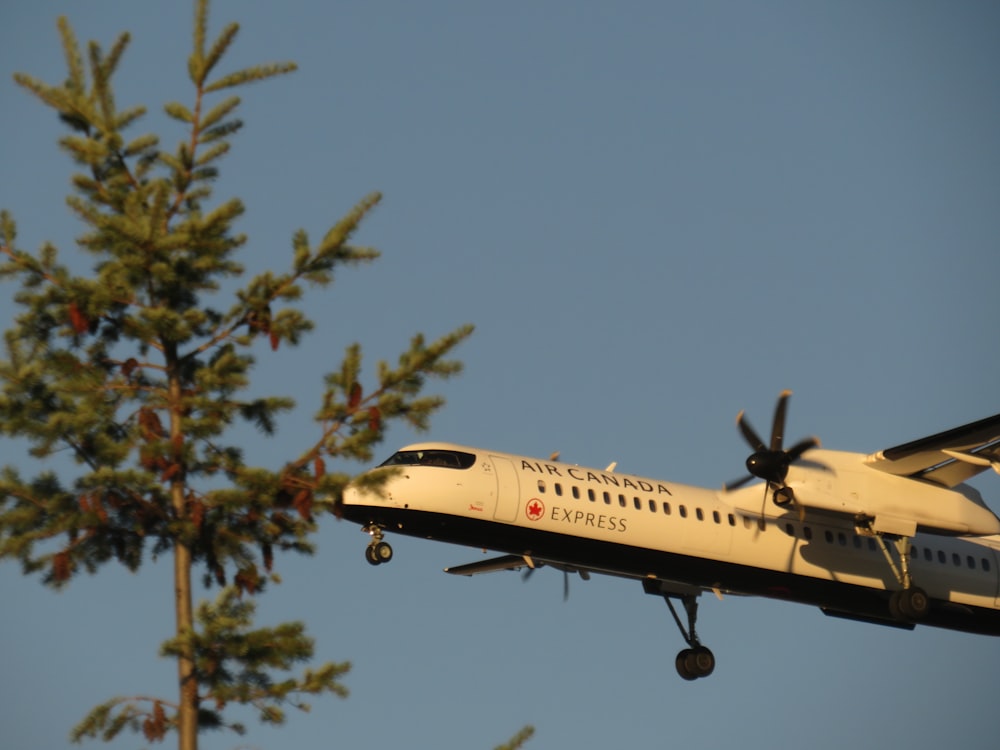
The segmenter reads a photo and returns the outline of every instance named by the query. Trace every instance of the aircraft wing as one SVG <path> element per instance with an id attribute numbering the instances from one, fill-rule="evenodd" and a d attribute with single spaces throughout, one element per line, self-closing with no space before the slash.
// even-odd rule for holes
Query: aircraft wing
<path id="1" fill-rule="evenodd" d="M 553 561 L 543 561 L 527 555 L 505 555 L 453 567 L 445 568 L 444 572 L 451 574 L 469 576 L 503 570 L 515 570 L 525 567 L 529 568 L 526 575 L 538 568 L 548 566 L 564 572 L 564 598 L 568 597 L 568 574 L 577 572 L 583 580 L 589 580 L 591 570 L 567 565 Z"/>
<path id="2" fill-rule="evenodd" d="M 1000 413 L 988 418 L 874 453 L 865 458 L 865 463 L 873 468 L 892 474 L 930 481 L 946 487 L 954 487 L 988 468 L 992 468 L 1000 474 Z"/>
<path id="3" fill-rule="evenodd" d="M 514 570 L 524 567 L 535 568 L 534 562 L 523 556 L 513 555 L 505 555 L 498 557 L 453 567 L 445 568 L 444 572 L 456 575 L 472 576 L 477 574 L 493 572 L 501 570 Z"/>

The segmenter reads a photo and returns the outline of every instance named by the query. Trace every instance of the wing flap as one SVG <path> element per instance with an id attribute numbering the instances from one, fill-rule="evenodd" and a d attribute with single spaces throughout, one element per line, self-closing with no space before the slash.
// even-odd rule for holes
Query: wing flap
<path id="1" fill-rule="evenodd" d="M 953 487 L 992 466 L 1000 474 L 1000 414 L 874 453 L 866 457 L 865 462 L 870 467 L 892 474 L 927 480 L 948 487 Z"/>

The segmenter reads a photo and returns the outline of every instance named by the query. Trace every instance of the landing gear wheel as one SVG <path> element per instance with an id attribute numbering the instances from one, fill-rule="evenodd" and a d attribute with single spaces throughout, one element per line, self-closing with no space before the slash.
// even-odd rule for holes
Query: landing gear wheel
<path id="1" fill-rule="evenodd" d="M 924 618 L 929 610 L 929 600 L 926 593 L 918 587 L 913 587 L 899 591 L 898 605 L 900 610 L 906 617 L 912 621 L 918 621 Z"/>
<path id="2" fill-rule="evenodd" d="M 697 676 L 694 672 L 690 670 L 688 664 L 689 658 L 693 658 L 693 649 L 684 649 L 678 653 L 675 659 L 675 667 L 680 677 L 685 680 L 690 681 L 696 680 Z"/>
<path id="3" fill-rule="evenodd" d="M 708 676 L 715 670 L 715 659 L 713 653 L 707 648 L 703 646 L 698 647 L 685 649 L 679 652 L 675 660 L 675 665 L 679 675 L 684 679 L 689 681 Z"/>
<path id="4" fill-rule="evenodd" d="M 901 592 L 897 590 L 891 593 L 889 599 L 889 611 L 892 618 L 903 622 L 906 618 L 901 609 L 899 603 Z"/>
<path id="5" fill-rule="evenodd" d="M 377 541 L 369 545 L 366 550 L 366 558 L 371 564 L 376 565 L 386 563 L 392 559 L 393 551 L 389 543 L 382 541 Z"/>
<path id="6" fill-rule="evenodd" d="M 383 541 L 383 528 L 373 521 L 362 528 L 362 531 L 370 535 L 371 540 L 366 549 L 365 554 L 366 560 L 372 565 L 377 565 L 389 562 L 392 558 L 393 554 L 392 548 L 387 542 Z"/>
<path id="7" fill-rule="evenodd" d="M 895 591 L 891 594 L 889 602 L 890 612 L 895 619 L 912 622 L 918 622 L 926 616 L 929 610 L 929 599 L 925 591 L 918 587 L 911 587 L 906 589 Z"/>
<path id="8" fill-rule="evenodd" d="M 714 671 L 715 665 L 715 656 L 707 647 L 699 646 L 693 650 L 693 656 L 691 659 L 695 668 L 696 675 L 699 677 L 707 677 Z"/>
<path id="9" fill-rule="evenodd" d="M 375 555 L 381 563 L 388 563 L 392 558 L 393 554 L 393 550 L 389 543 L 382 541 L 374 544 Z"/>

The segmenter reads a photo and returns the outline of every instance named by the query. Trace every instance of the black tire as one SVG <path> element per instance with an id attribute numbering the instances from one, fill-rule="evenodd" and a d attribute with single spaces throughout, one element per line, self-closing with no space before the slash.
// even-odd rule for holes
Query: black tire
<path id="1" fill-rule="evenodd" d="M 378 558 L 376 554 L 375 545 L 371 544 L 366 547 L 365 554 L 366 559 L 372 566 L 381 564 L 382 560 Z"/>
<path id="2" fill-rule="evenodd" d="M 693 651 L 690 649 L 684 649 L 677 654 L 675 661 L 675 666 L 678 673 L 681 678 L 687 681 L 692 681 L 696 679 L 697 675 L 688 669 L 689 657 L 692 657 L 691 661 L 693 661 Z"/>
<path id="3" fill-rule="evenodd" d="M 918 587 L 911 587 L 900 592 L 899 601 L 899 607 L 906 617 L 914 621 L 922 620 L 927 614 L 929 610 L 929 599 L 925 591 Z"/>
<path id="4" fill-rule="evenodd" d="M 692 660 L 695 674 L 699 677 L 706 677 L 713 673 L 716 664 L 714 654 L 706 647 L 700 646 L 694 649 Z"/>
<path id="5" fill-rule="evenodd" d="M 373 554 L 380 564 L 389 562 L 392 558 L 393 554 L 393 550 L 389 543 L 383 541 L 373 544 Z"/>
<path id="6" fill-rule="evenodd" d="M 900 601 L 902 592 L 897 590 L 891 593 L 889 599 L 889 611 L 892 618 L 896 620 L 903 621 L 908 620 L 907 616 L 903 611 L 900 605 Z"/>

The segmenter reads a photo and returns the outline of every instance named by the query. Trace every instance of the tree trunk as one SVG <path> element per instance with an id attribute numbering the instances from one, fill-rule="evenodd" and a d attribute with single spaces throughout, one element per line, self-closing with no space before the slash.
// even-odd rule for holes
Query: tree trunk
<path id="1" fill-rule="evenodd" d="M 178 723 L 178 750 L 198 750 L 198 685 L 195 673 L 193 648 L 189 645 L 184 647 L 178 659 L 179 705 L 177 717 Z M 176 633 L 180 636 L 194 633 L 191 578 L 192 560 L 191 550 L 182 533 L 175 541 L 174 554 L 174 570 Z M 164 349 L 168 381 L 169 425 L 172 462 L 179 463 L 182 459 L 180 447 L 183 441 L 182 410 L 182 389 L 176 345 L 165 341 Z M 180 522 L 188 516 L 185 498 L 185 478 L 182 472 L 175 471 L 170 481 L 171 500 L 176 517 Z"/>
<path id="2" fill-rule="evenodd" d="M 193 656 L 189 647 L 185 647 L 182 655 L 178 657 L 179 699 L 178 720 L 179 750 L 197 750 L 198 738 L 198 686 L 195 678 Z M 187 545 L 178 540 L 174 552 L 174 567 L 176 630 L 178 635 L 193 632 L 192 592 L 191 587 L 191 552 Z M 177 505 L 175 488 L 174 504 L 176 509 Z M 181 495 L 181 511 L 183 511 L 183 496 Z"/>

